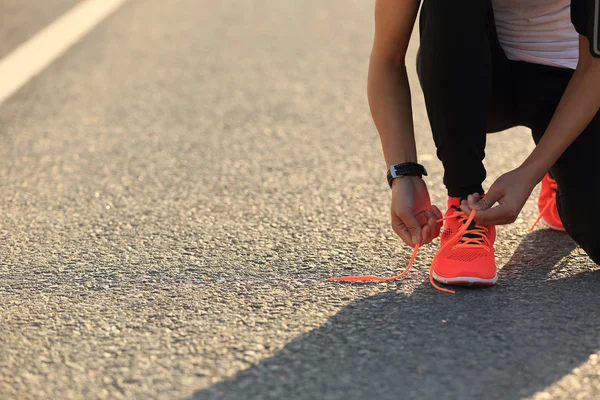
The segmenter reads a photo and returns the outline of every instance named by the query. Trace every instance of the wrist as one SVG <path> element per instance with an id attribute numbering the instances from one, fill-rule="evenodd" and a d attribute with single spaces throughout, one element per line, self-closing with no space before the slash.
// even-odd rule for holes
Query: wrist
<path id="1" fill-rule="evenodd" d="M 395 157 L 390 161 L 386 162 L 388 170 L 390 169 L 392 165 L 397 165 L 407 163 L 418 163 L 417 158 L 416 156 L 404 155 L 406 156 L 399 157 Z"/>
<path id="2" fill-rule="evenodd" d="M 519 168 L 523 170 L 526 176 L 526 179 L 530 180 L 533 186 L 538 184 L 556 161 L 559 155 L 554 156 L 552 152 L 542 148 L 540 140 L 540 142 Z M 546 138 L 545 136 L 542 140 Z"/>
<path id="3" fill-rule="evenodd" d="M 402 176 L 392 180 L 392 185 L 391 187 L 393 191 L 403 187 L 407 184 L 413 185 L 415 182 L 422 181 L 422 177 L 418 176 Z"/>
<path id="4" fill-rule="evenodd" d="M 535 163 L 524 163 L 518 168 L 523 171 L 525 178 L 526 182 L 532 187 L 538 184 L 542 179 L 549 169 L 542 165 L 538 165 Z"/>
<path id="5" fill-rule="evenodd" d="M 417 163 L 418 161 L 416 146 L 414 140 L 410 141 L 403 140 L 401 143 L 392 145 L 384 146 L 384 157 L 388 169 L 393 165 L 411 162 L 412 163 Z"/>

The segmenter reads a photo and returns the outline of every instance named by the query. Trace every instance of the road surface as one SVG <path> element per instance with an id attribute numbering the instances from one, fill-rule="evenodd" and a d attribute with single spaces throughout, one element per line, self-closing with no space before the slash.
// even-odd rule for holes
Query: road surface
<path id="1" fill-rule="evenodd" d="M 500 279 L 498 286 L 483 290 L 459 289 L 455 296 L 436 291 L 427 282 L 427 271 L 437 244 L 424 247 L 408 277 L 393 283 L 344 284 L 325 281 L 330 276 L 365 273 L 391 275 L 404 268 L 411 253 L 392 232 L 389 222 L 389 198 L 380 146 L 366 103 L 365 84 L 372 33 L 372 2 L 356 0 L 171 0 L 130 0 L 0 105 L 0 394 L 3 399 L 406 399 L 600 399 L 600 329 L 599 299 L 600 271 L 565 235 L 542 229 L 526 231 L 536 216 L 536 191 L 514 225 L 498 229 L 497 251 Z M 53 0 L 48 5 L 10 0 L 4 6 L 10 21 L 0 27 L 1 58 L 78 2 Z M 419 155 L 431 174 L 427 180 L 434 203 L 444 207 L 445 194 L 414 66 L 417 40 L 412 42 L 409 63 Z M 520 128 L 489 136 L 486 183 L 521 163 L 533 146 L 528 130 Z"/>

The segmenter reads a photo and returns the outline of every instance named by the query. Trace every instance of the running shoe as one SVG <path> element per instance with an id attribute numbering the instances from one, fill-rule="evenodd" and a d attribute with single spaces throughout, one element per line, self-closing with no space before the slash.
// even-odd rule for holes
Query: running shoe
<path id="1" fill-rule="evenodd" d="M 481 286 L 488 286 L 496 284 L 498 278 L 496 269 L 495 252 L 493 245 L 496 235 L 495 227 L 479 225 L 460 209 L 460 198 L 449 198 L 447 211 L 444 218 L 444 226 L 440 241 L 440 248 L 433 261 L 430 275 L 437 281 L 445 284 L 456 285 Z"/>
<path id="2" fill-rule="evenodd" d="M 558 187 L 556 181 L 547 173 L 542 180 L 541 184 L 541 188 L 538 201 L 539 216 L 531 228 L 533 230 L 540 220 L 541 221 L 552 230 L 564 232 L 565 229 L 560 217 L 557 206 L 557 189 Z"/>

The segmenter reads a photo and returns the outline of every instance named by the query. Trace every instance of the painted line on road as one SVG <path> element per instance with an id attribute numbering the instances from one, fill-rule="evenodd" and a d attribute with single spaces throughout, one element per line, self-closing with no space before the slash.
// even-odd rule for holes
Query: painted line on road
<path id="1" fill-rule="evenodd" d="M 0 61 L 0 104 L 19 89 L 94 28 L 98 24 L 127 0 L 86 0 L 74 7 L 20 46 Z"/>

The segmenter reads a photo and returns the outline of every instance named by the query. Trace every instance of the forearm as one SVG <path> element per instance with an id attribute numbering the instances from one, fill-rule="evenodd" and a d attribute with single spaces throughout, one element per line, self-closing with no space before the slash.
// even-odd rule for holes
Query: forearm
<path id="1" fill-rule="evenodd" d="M 417 155 L 414 134 L 410 88 L 405 67 L 391 61 L 372 59 L 370 63 L 368 82 L 368 95 L 369 103 L 374 122 L 379 133 L 385 160 L 388 167 L 392 164 L 407 162 L 417 162 Z"/>
<path id="2" fill-rule="evenodd" d="M 579 65 L 565 91 L 552 120 L 542 138 L 535 149 L 522 165 L 531 172 L 533 180 L 537 183 L 575 139 L 579 136 L 600 109 L 600 59 L 595 59 Z"/>

